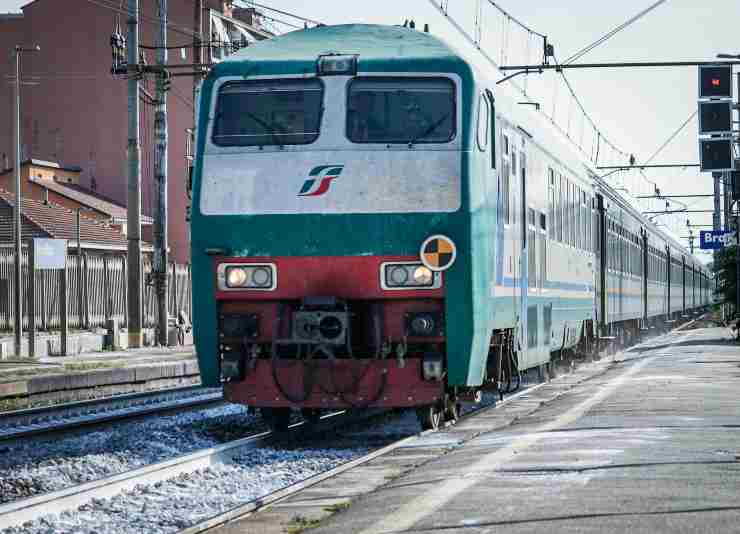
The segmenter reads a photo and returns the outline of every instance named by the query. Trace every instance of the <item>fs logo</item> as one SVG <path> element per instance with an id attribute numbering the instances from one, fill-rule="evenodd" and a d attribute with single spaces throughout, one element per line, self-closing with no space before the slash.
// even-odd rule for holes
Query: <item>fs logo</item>
<path id="1" fill-rule="evenodd" d="M 345 165 L 327 165 L 315 167 L 311 170 L 301 189 L 297 196 L 307 196 L 312 197 L 317 196 L 321 196 L 328 192 L 332 181 L 338 178 Z"/>

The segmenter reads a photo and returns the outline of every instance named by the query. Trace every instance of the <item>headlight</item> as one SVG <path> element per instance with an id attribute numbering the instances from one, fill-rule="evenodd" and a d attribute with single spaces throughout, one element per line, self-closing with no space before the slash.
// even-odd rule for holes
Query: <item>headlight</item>
<path id="1" fill-rule="evenodd" d="M 249 278 L 247 270 L 243 268 L 235 267 L 227 269 L 226 280 L 227 286 L 232 288 L 237 287 L 241 287 L 245 286 Z"/>
<path id="2" fill-rule="evenodd" d="M 255 265 L 247 264 L 222 264 L 218 266 L 218 286 L 220 290 L 238 290 L 242 289 L 253 290 L 272 290 L 276 289 L 276 267 L 272 264 L 259 264 Z"/>
<path id="3" fill-rule="evenodd" d="M 413 280 L 420 285 L 427 285 L 432 283 L 434 276 L 432 271 L 427 267 L 422 265 L 416 268 L 413 273 Z"/>
<path id="4" fill-rule="evenodd" d="M 409 276 L 408 271 L 405 266 L 396 265 L 398 266 L 392 266 L 388 269 L 390 282 L 394 285 L 403 286 L 408 280 Z"/>
<path id="5" fill-rule="evenodd" d="M 381 271 L 380 275 L 381 287 L 386 290 L 423 289 L 435 289 L 441 287 L 441 274 L 435 273 L 430 269 L 418 262 L 410 262 L 406 263 L 385 263 L 381 265 Z"/>

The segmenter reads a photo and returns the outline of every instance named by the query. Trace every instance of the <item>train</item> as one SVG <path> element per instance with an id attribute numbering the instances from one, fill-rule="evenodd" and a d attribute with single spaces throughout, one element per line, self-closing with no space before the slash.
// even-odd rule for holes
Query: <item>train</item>
<path id="1" fill-rule="evenodd" d="M 468 58 L 431 33 L 393 26 L 355 24 L 318 27 L 289 33 L 252 45 L 214 66 L 200 87 L 196 105 L 195 152 L 192 174 L 191 242 L 195 341 L 203 385 L 223 387 L 227 400 L 256 408 L 272 429 L 285 430 L 295 412 L 314 423 L 326 410 L 384 408 L 415 410 L 424 429 L 458 418 L 461 399 L 474 398 L 486 384 L 500 388 L 532 369 L 543 371 L 565 350 L 589 351 L 606 342 L 626 342 L 711 304 L 711 273 L 673 238 L 649 221 L 605 181 L 590 161 L 544 117 L 498 80 L 495 69 Z"/>

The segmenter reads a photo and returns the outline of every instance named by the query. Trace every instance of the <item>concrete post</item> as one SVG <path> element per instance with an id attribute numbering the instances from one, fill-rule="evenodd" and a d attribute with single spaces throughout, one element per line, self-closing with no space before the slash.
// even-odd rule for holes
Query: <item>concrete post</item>
<path id="1" fill-rule="evenodd" d="M 66 356 L 68 352 L 68 340 L 69 320 L 68 313 L 69 309 L 68 296 L 68 283 L 67 270 L 68 254 L 65 252 L 65 265 L 60 274 L 60 350 L 60 356 Z"/>
<path id="2" fill-rule="evenodd" d="M 33 242 L 30 240 L 28 250 L 28 324 L 28 358 L 35 358 L 35 342 L 36 328 L 35 321 L 36 315 L 35 298 L 36 294 L 35 279 L 35 258 Z"/>
<path id="3" fill-rule="evenodd" d="M 21 183 L 21 127 L 21 112 L 20 95 L 21 83 L 20 66 L 21 48 L 16 45 L 15 52 L 15 109 L 14 126 L 15 148 L 15 194 L 14 227 L 15 260 L 14 267 L 14 321 L 15 357 L 19 358 L 21 354 L 22 322 L 23 317 L 22 290 L 22 253 L 21 216 L 22 206 Z"/>
<path id="4" fill-rule="evenodd" d="M 139 95 L 140 83 L 137 75 L 139 59 L 138 18 L 139 4 L 138 0 L 128 0 L 128 16 L 127 59 L 129 76 L 127 101 L 128 105 L 128 143 L 127 147 L 128 165 L 128 184 L 127 227 L 128 247 L 127 310 L 128 346 L 137 348 L 142 346 L 142 286 L 141 281 L 142 263 L 141 240 L 141 174 L 139 128 L 140 115 Z"/>
<path id="5" fill-rule="evenodd" d="M 159 344 L 164 346 L 168 345 L 168 283 L 167 278 L 168 256 L 168 237 L 167 233 L 168 215 L 168 131 L 166 95 L 167 91 L 166 84 L 168 76 L 165 66 L 167 62 L 167 0 L 158 0 L 159 35 L 157 43 L 157 62 L 162 71 L 157 74 L 155 119 L 154 124 L 155 154 L 155 165 L 154 172 L 156 200 L 156 211 L 154 221 L 154 245 L 153 270 L 157 300 L 158 320 L 157 327 Z"/>

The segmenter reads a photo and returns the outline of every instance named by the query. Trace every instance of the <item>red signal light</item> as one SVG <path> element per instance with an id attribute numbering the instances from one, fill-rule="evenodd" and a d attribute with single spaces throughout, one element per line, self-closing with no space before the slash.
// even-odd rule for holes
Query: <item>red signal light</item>
<path id="1" fill-rule="evenodd" d="M 711 81 L 711 85 L 714 87 L 719 87 L 721 84 L 720 79 L 714 78 Z"/>

